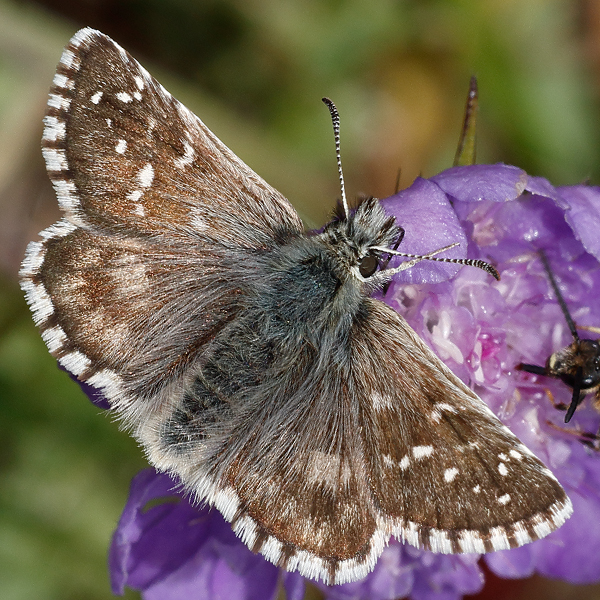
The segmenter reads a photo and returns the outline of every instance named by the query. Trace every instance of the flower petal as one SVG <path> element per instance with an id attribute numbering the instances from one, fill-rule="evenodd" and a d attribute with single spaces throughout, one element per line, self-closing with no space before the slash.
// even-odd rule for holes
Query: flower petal
<path id="1" fill-rule="evenodd" d="M 200 509 L 193 505 L 179 492 L 173 492 L 177 484 L 168 476 L 149 469 L 141 472 L 133 479 L 129 498 L 113 538 L 109 559 L 113 592 L 121 595 L 126 585 L 143 591 L 145 600 L 168 600 L 185 597 L 191 600 L 209 600 L 213 598 L 227 598 L 231 600 L 268 600 L 277 596 L 278 568 L 253 553 L 235 536 L 230 526 L 216 510 Z"/>
<path id="2" fill-rule="evenodd" d="M 564 187 L 558 188 L 560 193 L 568 202 L 570 206 L 570 210 L 566 214 L 566 220 L 572 228 L 577 238 L 581 241 L 587 252 L 600 259 L 600 187 L 579 185 L 578 186 Z"/>
<path id="3" fill-rule="evenodd" d="M 467 245 L 465 233 L 447 197 L 437 186 L 422 178 L 417 178 L 411 186 L 395 195 L 381 201 L 387 214 L 396 217 L 396 223 L 404 228 L 405 236 L 398 250 L 403 252 L 422 255 L 454 243 L 459 243 L 457 247 L 441 253 L 439 257 L 452 258 L 466 258 Z M 454 265 L 430 261 L 422 261 L 413 267 L 395 275 L 394 281 L 408 283 L 416 282 L 423 283 L 433 283 L 447 280 L 457 272 L 458 268 Z M 390 261 L 389 269 L 401 263 L 397 257 Z"/>

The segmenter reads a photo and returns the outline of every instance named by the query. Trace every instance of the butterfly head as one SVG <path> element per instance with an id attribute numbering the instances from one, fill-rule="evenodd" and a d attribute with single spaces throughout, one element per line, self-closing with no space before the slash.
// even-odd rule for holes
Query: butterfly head
<path id="1" fill-rule="evenodd" d="M 434 256 L 459 244 L 457 243 L 436 250 L 424 255 L 417 255 L 397 251 L 397 247 L 404 235 L 404 230 L 396 225 L 393 217 L 387 217 L 378 200 L 371 198 L 364 200 L 353 214 L 350 210 L 346 197 L 340 150 L 340 118 L 335 104 L 328 98 L 322 98 L 329 109 L 333 123 L 338 171 L 340 181 L 342 214 L 340 220 L 332 223 L 325 229 L 325 233 L 330 233 L 329 243 L 338 248 L 338 255 L 346 269 L 357 280 L 368 284 L 368 289 L 372 291 L 385 285 L 395 273 L 410 268 L 422 260 L 430 260 L 475 266 L 486 271 L 499 281 L 500 276 L 494 267 L 482 260 L 441 258 Z M 386 269 L 392 255 L 412 258 L 393 269 Z"/>
<path id="2" fill-rule="evenodd" d="M 382 273 L 384 262 L 382 248 L 391 247 L 401 235 L 402 229 L 395 224 L 395 218 L 386 215 L 378 200 L 371 197 L 362 201 L 355 211 L 340 219 L 332 222 L 326 226 L 323 232 L 324 241 L 336 255 L 345 274 L 360 282 L 368 283 L 373 279 L 373 283 L 383 281 L 380 276 L 373 278 L 376 273 Z"/>

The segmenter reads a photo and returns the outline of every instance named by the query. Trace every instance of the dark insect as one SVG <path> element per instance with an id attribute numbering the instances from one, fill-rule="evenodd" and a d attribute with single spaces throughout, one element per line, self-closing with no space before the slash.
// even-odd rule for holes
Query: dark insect
<path id="1" fill-rule="evenodd" d="M 576 409 L 581 403 L 587 394 L 595 394 L 595 406 L 600 412 L 600 341 L 590 339 L 581 339 L 577 331 L 577 327 L 571 316 L 549 264 L 548 260 L 544 252 L 540 250 L 539 254 L 557 300 L 560 306 L 573 338 L 573 342 L 568 346 L 552 354 L 543 367 L 534 365 L 521 363 L 516 367 L 520 370 L 534 374 L 561 379 L 568 386 L 573 389 L 571 401 L 565 416 L 565 424 L 570 421 Z"/>

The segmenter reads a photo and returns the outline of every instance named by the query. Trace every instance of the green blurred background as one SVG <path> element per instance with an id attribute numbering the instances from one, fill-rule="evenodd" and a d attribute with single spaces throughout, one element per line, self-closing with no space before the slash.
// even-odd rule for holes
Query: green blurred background
<path id="1" fill-rule="evenodd" d="M 39 148 L 46 95 L 63 46 L 77 29 L 88 24 L 110 35 L 137 57 L 165 86 L 192 109 L 238 155 L 291 200 L 311 227 L 325 222 L 339 192 L 329 113 L 319 100 L 326 94 L 337 103 L 342 119 L 342 153 L 349 195 L 368 194 L 384 197 L 393 193 L 399 168 L 404 188 L 419 174 L 428 176 L 452 165 L 469 79 L 475 73 L 480 87 L 478 162 L 510 162 L 559 184 L 600 181 L 600 3 L 596 0 L 284 0 L 122 0 L 0 2 L 0 600 L 98 599 L 111 597 L 105 561 L 110 537 L 125 501 L 131 476 L 145 464 L 138 448 L 106 415 L 91 405 L 51 358 L 32 323 L 15 278 L 26 243 L 59 217 L 56 201 L 45 172 Z M 548 584 L 538 580 L 518 589 L 519 597 L 573 598 L 600 597 L 598 588 Z M 517 597 L 517 590 L 504 585 L 484 597 Z"/>

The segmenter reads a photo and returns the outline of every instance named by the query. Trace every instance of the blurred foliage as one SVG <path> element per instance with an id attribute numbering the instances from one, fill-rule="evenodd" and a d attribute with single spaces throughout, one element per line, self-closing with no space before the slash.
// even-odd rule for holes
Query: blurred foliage
<path id="1" fill-rule="evenodd" d="M 163 75 L 180 87 L 182 98 L 245 160 L 290 198 L 314 224 L 322 223 L 339 193 L 329 113 L 319 100 L 324 94 L 334 99 L 341 113 L 342 155 L 350 198 L 361 192 L 383 197 L 392 193 L 399 168 L 404 188 L 419 174 L 430 175 L 452 164 L 471 74 L 479 81 L 478 162 L 510 162 L 561 185 L 587 179 L 600 184 L 600 136 L 597 59 L 600 22 L 594 0 L 179 0 L 0 1 L 0 12 L 9 10 L 18 35 L 34 44 L 53 39 L 46 52 L 57 63 L 61 47 L 78 27 L 91 25 L 114 37 L 167 85 Z M 129 479 L 144 462 L 133 441 L 88 401 L 48 354 L 25 308 L 13 268 L 0 284 L 0 598 L 11 600 L 109 598 L 110 594 L 105 563 L 110 535 L 125 500 Z M 0 191 L 34 182 L 33 170 L 41 168 L 38 135 L 29 124 L 41 122 L 44 92 L 40 92 L 40 109 L 10 131 L 23 134 L 18 143 L 32 148 L 7 177 L 6 159 L 15 156 L 15 146 L 0 140 L 0 178 Z M 22 53 L 11 53 L 0 23 L 0 119 L 6 119 L 11 92 L 1 74 L 11 70 L 27 80 Z M 21 217 L 30 220 L 35 207 L 42 228 L 50 224 L 57 204 L 44 177 L 44 198 Z M 49 86 L 52 72 L 45 79 L 37 70 L 33 76 L 44 91 Z M 12 228 L 26 233 L 32 226 L 28 221 Z M 23 233 L 17 255 L 21 255 L 29 234 Z M 10 192 L 8 200 L 27 195 Z"/>
<path id="2" fill-rule="evenodd" d="M 87 400 L 83 394 L 64 372 L 58 370 L 23 308 L 22 296 L 15 286 L 3 280 L 0 284 L 0 465 L 0 597 L 4 600 L 109 598 L 110 594 L 106 561 L 108 542 L 126 498 L 130 478 L 144 463 L 133 441 Z"/>
<path id="3" fill-rule="evenodd" d="M 336 178 L 329 176 L 334 165 L 328 114 L 319 101 L 324 94 L 336 101 L 342 117 L 342 144 L 349 189 L 382 197 L 391 193 L 398 168 L 403 172 L 402 184 L 407 187 L 418 174 L 430 175 L 451 165 L 471 74 L 479 79 L 481 111 L 479 161 L 484 162 L 507 161 L 562 185 L 586 179 L 599 180 L 600 134 L 597 91 L 594 87 L 589 39 L 597 36 L 585 2 L 572 0 L 171 0 L 120 0 L 73 3 L 67 0 L 47 0 L 40 3 L 69 16 L 78 26 L 91 25 L 114 37 L 145 64 L 156 65 L 195 85 L 244 123 L 270 133 L 300 161 L 304 172 L 332 182 L 330 189 L 312 189 L 313 206 L 307 210 L 320 222 L 325 218 L 336 190 Z M 294 190 L 284 190 L 294 202 Z"/>

